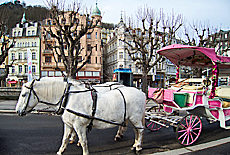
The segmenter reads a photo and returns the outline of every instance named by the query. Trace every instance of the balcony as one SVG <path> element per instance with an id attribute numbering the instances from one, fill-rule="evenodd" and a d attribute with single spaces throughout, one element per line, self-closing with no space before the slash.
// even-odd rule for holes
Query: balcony
<path id="1" fill-rule="evenodd" d="M 48 49 L 49 50 L 45 50 L 41 53 L 43 53 L 43 55 L 52 54 L 52 50 Z"/>
<path id="2" fill-rule="evenodd" d="M 50 68 L 55 69 L 56 67 L 56 63 L 54 62 L 42 62 L 42 63 L 41 67 L 44 68 Z M 62 63 L 58 63 L 58 67 L 61 69 L 64 69 L 64 64 Z"/>

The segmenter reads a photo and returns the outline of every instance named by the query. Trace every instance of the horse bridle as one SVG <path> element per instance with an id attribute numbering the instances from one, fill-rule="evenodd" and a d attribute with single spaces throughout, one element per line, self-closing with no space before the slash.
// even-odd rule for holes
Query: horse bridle
<path id="1" fill-rule="evenodd" d="M 67 87 L 66 87 L 64 92 L 62 96 L 58 102 L 56 103 L 50 103 L 45 101 L 41 101 L 38 96 L 36 92 L 34 91 L 33 86 L 35 82 L 35 79 L 34 79 L 29 87 L 25 85 L 26 88 L 30 90 L 29 92 L 29 96 L 28 96 L 26 104 L 23 109 L 22 112 L 27 113 L 33 111 L 33 109 L 32 109 L 28 111 L 26 111 L 26 110 L 28 106 L 31 95 L 33 93 L 36 98 L 38 102 L 48 105 L 55 106 L 59 105 L 59 107 L 57 111 L 54 112 L 58 114 L 59 114 L 59 112 L 61 108 L 65 108 L 66 105 L 67 104 L 62 102 L 64 98 L 64 97 L 68 97 L 69 93 L 80 93 L 90 91 L 95 91 L 95 89 L 89 89 L 81 91 L 69 91 L 70 87 L 73 84 L 71 83 L 67 83 Z M 64 102 L 67 102 L 67 100 L 66 98 Z M 61 106 L 64 104 L 64 107 Z"/>

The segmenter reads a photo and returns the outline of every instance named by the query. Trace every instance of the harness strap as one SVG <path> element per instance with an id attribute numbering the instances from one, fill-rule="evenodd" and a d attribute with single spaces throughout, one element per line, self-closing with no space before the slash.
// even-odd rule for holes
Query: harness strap
<path id="1" fill-rule="evenodd" d="M 126 126 L 125 122 L 126 118 L 126 101 L 124 95 L 120 89 L 116 88 L 121 94 L 123 98 L 124 102 L 125 111 L 124 112 L 124 122 L 122 123 L 125 128 Z"/>
<path id="2" fill-rule="evenodd" d="M 60 115 L 64 113 L 64 110 L 67 104 L 68 99 L 69 95 L 69 93 L 68 93 L 70 88 L 72 84 L 73 83 L 68 83 L 67 88 L 66 87 L 65 92 L 63 96 L 59 102 L 61 101 L 62 102 L 59 107 L 57 111 L 55 113 L 58 115 Z"/>
<path id="3" fill-rule="evenodd" d="M 92 130 L 93 122 L 96 111 L 97 101 L 97 95 L 96 90 L 92 91 L 91 90 L 92 101 L 93 99 L 92 113 L 92 118 L 88 126 L 87 125 L 88 131 L 88 132 Z"/>

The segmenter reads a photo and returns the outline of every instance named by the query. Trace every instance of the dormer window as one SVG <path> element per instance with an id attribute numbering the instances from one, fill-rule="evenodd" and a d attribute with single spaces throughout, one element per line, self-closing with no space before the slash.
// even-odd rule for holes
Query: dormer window
<path id="1" fill-rule="evenodd" d="M 20 36 L 20 31 L 18 31 L 18 36 Z"/>
<path id="2" fill-rule="evenodd" d="M 33 29 L 32 34 L 33 35 L 35 35 L 35 31 Z"/>
<path id="3" fill-rule="evenodd" d="M 16 37 L 16 30 L 14 33 L 14 37 Z"/>
<path id="4" fill-rule="evenodd" d="M 31 35 L 29 30 L 28 32 L 28 36 L 30 36 Z"/>

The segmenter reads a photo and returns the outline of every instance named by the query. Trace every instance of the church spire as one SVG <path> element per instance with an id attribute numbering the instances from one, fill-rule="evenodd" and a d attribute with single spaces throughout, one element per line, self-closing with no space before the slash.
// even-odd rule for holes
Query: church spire
<path id="1" fill-rule="evenodd" d="M 26 22 L 25 13 L 24 11 L 23 18 L 21 19 L 21 23 L 25 23 Z"/>

